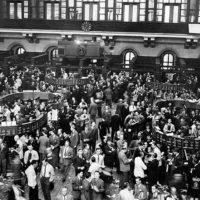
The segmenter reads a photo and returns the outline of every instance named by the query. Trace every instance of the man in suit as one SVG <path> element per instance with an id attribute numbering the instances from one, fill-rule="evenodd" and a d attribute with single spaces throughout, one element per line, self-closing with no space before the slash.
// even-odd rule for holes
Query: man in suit
<path id="1" fill-rule="evenodd" d="M 78 148 L 77 156 L 74 157 L 73 162 L 76 174 L 78 173 L 78 171 L 82 170 L 82 171 L 86 169 L 86 161 L 84 157 L 83 156 L 83 150 L 80 148 Z"/>
<path id="2" fill-rule="evenodd" d="M 42 136 L 40 136 L 38 141 L 39 145 L 40 162 L 40 164 L 45 157 L 46 149 L 48 146 L 49 148 L 49 138 L 47 136 L 46 131 L 44 128 L 42 131 Z"/>
<path id="3" fill-rule="evenodd" d="M 0 175 L 2 174 L 5 178 L 6 176 L 6 170 L 7 162 L 8 154 L 8 150 L 6 146 L 3 142 L 3 140 L 4 139 L 0 138 Z"/>
<path id="4" fill-rule="evenodd" d="M 135 199 L 142 200 L 147 200 L 148 195 L 147 194 L 147 189 L 145 185 L 141 183 L 141 179 L 140 177 L 136 177 L 136 183 L 134 189 L 135 193 L 134 194 Z"/>
<path id="5" fill-rule="evenodd" d="M 81 191 L 83 188 L 82 184 L 83 180 L 83 172 L 81 171 L 80 170 L 75 178 L 74 176 L 74 179 L 72 181 L 72 195 L 74 199 L 75 200 L 81 200 Z"/>
<path id="6" fill-rule="evenodd" d="M 55 174 L 53 166 L 49 164 L 47 160 L 45 159 L 42 161 L 42 165 L 40 174 L 40 178 L 41 186 L 44 197 L 45 200 L 51 200 L 50 189 L 50 185 L 54 180 Z"/>
<path id="7" fill-rule="evenodd" d="M 121 151 L 119 152 L 118 156 L 120 167 L 121 176 L 120 177 L 120 187 L 122 188 L 124 187 L 124 183 L 129 181 L 129 180 L 130 164 L 132 160 L 133 159 L 128 159 L 126 155 L 127 148 L 123 147 Z"/>
<path id="8" fill-rule="evenodd" d="M 104 181 L 101 179 L 100 178 L 100 174 L 98 170 L 97 172 L 96 170 L 95 175 L 91 182 L 92 194 L 92 199 L 95 200 L 103 200 L 104 185 Z"/>
<path id="9" fill-rule="evenodd" d="M 70 143 L 68 139 L 67 141 L 66 139 L 65 144 L 63 151 L 63 167 L 64 165 L 63 172 L 64 170 L 63 180 L 61 181 L 65 182 L 66 178 L 68 175 L 70 168 L 70 167 L 72 163 L 73 153 L 73 149 L 69 146 L 69 142 Z"/>
<path id="10" fill-rule="evenodd" d="M 88 112 L 90 115 L 90 120 L 96 122 L 96 116 L 98 111 L 98 107 L 96 103 L 94 102 L 94 98 L 92 97 L 90 98 L 91 102 L 88 110 Z"/>
<path id="11" fill-rule="evenodd" d="M 59 144 L 60 142 L 58 137 L 52 129 L 50 132 L 50 135 L 49 140 L 50 146 L 51 148 L 54 155 L 55 155 L 53 159 L 54 159 L 55 167 L 58 167 L 59 165 L 59 149 L 60 151 Z"/>
<path id="12" fill-rule="evenodd" d="M 68 190 L 67 187 L 63 187 L 60 195 L 60 193 L 59 193 L 56 199 L 57 200 L 74 200 L 73 196 L 70 194 L 68 194 Z"/>
<path id="13" fill-rule="evenodd" d="M 96 147 L 96 142 L 98 139 L 98 130 L 96 126 L 96 123 L 94 122 L 93 121 L 91 125 L 90 140 L 90 144 L 92 148 L 93 153 L 94 152 Z"/>
<path id="14" fill-rule="evenodd" d="M 91 200 L 91 187 L 90 178 L 90 174 L 91 173 L 87 172 L 85 173 L 85 177 L 82 183 L 83 188 L 82 191 L 82 200 Z"/>
<path id="15" fill-rule="evenodd" d="M 158 174 L 158 164 L 157 155 L 155 152 L 150 158 L 148 163 L 147 165 L 148 175 L 149 187 L 150 192 L 152 187 L 152 186 L 157 184 Z"/>

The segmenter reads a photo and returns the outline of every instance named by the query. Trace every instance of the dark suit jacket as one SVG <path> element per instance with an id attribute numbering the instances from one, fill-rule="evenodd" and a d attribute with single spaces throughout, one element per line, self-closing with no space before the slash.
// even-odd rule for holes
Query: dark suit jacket
<path id="1" fill-rule="evenodd" d="M 98 109 L 98 107 L 96 103 L 91 103 L 89 107 L 88 113 L 91 115 L 97 115 Z"/>
<path id="2" fill-rule="evenodd" d="M 158 165 L 159 163 L 157 159 L 154 159 L 148 163 L 147 167 L 148 171 L 148 175 L 149 181 L 151 184 L 152 185 L 156 184 L 157 183 L 158 173 Z"/>
<path id="3" fill-rule="evenodd" d="M 6 146 L 3 146 L 3 148 L 0 148 L 0 160 L 4 160 L 8 158 L 8 150 Z"/>
<path id="4" fill-rule="evenodd" d="M 94 177 L 91 182 L 92 187 L 93 186 L 96 186 L 98 188 L 99 192 L 96 192 L 93 188 L 92 192 L 93 191 L 92 195 L 92 199 L 95 200 L 103 200 L 104 185 L 104 181 L 101 179 L 99 178 L 97 181 Z"/>
<path id="5" fill-rule="evenodd" d="M 129 172 L 130 170 L 130 163 L 127 157 L 124 153 L 125 152 L 120 151 L 118 155 L 120 166 L 120 171 L 123 172 Z"/>
<path id="6" fill-rule="evenodd" d="M 72 181 L 72 195 L 75 200 L 78 199 L 82 198 L 81 197 L 81 191 L 82 181 L 84 180 L 77 178 L 79 177 L 75 177 Z"/>
<path id="7" fill-rule="evenodd" d="M 88 180 L 84 179 L 82 183 L 83 187 L 82 194 L 84 200 L 90 200 L 91 198 L 91 184 Z"/>

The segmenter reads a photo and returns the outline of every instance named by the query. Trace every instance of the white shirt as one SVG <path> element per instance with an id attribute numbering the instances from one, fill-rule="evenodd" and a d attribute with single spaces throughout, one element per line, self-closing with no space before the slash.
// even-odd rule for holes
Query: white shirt
<path id="1" fill-rule="evenodd" d="M 15 106 L 12 110 L 12 111 L 14 114 L 15 117 L 20 111 L 20 106 L 16 105 Z"/>
<path id="2" fill-rule="evenodd" d="M 28 182 L 28 186 L 33 187 L 35 187 L 37 184 L 36 177 L 36 173 L 33 165 L 30 165 L 25 171 L 25 173 L 27 177 Z"/>
<path id="3" fill-rule="evenodd" d="M 104 162 L 104 156 L 100 154 L 101 155 L 94 154 L 93 157 L 95 157 L 95 162 L 99 164 L 99 167 L 104 168 L 105 167 Z"/>
<path id="4" fill-rule="evenodd" d="M 144 178 L 145 174 L 144 175 L 144 170 L 148 169 L 147 168 L 143 161 L 142 161 L 141 157 L 136 157 L 134 161 L 135 166 L 134 169 L 134 175 L 135 177 L 139 177 Z"/>
<path id="5" fill-rule="evenodd" d="M 31 151 L 27 150 L 24 155 L 24 162 L 26 165 L 28 161 L 29 153 L 31 153 L 31 157 L 30 162 L 34 160 L 37 160 L 35 161 L 39 160 L 39 156 L 37 151 L 33 150 Z"/>
<path id="6" fill-rule="evenodd" d="M 157 154 L 157 159 L 159 162 L 159 166 L 162 166 L 161 153 L 160 149 L 157 147 L 155 147 L 153 151 L 153 152 Z"/>
<path id="7" fill-rule="evenodd" d="M 126 187 L 125 189 L 121 190 L 119 194 L 120 198 L 120 200 L 134 200 L 134 197 L 132 193 L 131 194 L 131 190 L 130 192 Z"/>
<path id="8" fill-rule="evenodd" d="M 91 174 L 91 179 L 94 178 L 95 175 L 94 175 L 96 171 L 99 171 L 100 167 L 98 163 L 95 162 L 91 163 L 91 164 L 88 170 L 88 172 L 92 173 Z"/>
<path id="9" fill-rule="evenodd" d="M 55 174 L 53 166 L 51 164 L 47 163 L 46 165 L 42 165 L 40 176 L 41 177 L 45 177 L 48 178 L 46 177 L 51 178 L 49 180 L 51 183 L 54 179 Z M 46 166 L 46 171 L 45 169 Z"/>

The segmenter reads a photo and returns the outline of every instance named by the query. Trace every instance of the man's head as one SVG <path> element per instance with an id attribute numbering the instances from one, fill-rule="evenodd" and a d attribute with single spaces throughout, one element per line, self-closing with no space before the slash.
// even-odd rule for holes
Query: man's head
<path id="1" fill-rule="evenodd" d="M 171 186 L 170 191 L 172 195 L 176 195 L 177 193 L 177 189 L 174 187 L 172 187 Z"/>
<path id="2" fill-rule="evenodd" d="M 68 191 L 66 187 L 65 187 L 63 188 L 62 189 L 62 195 L 65 196 L 66 196 Z"/>
<path id="3" fill-rule="evenodd" d="M 33 149 L 33 147 L 31 143 L 27 143 L 29 144 L 27 146 L 29 151 L 32 151 Z"/>
<path id="4" fill-rule="evenodd" d="M 140 177 L 136 177 L 136 179 L 135 180 L 137 185 L 141 184 L 141 178 Z"/>
<path id="5" fill-rule="evenodd" d="M 69 140 L 66 140 L 65 143 L 65 147 L 69 147 L 69 142 L 70 144 Z"/>
<path id="6" fill-rule="evenodd" d="M 101 152 L 100 148 L 97 148 L 96 150 L 96 154 L 99 155 L 101 154 Z"/>
<path id="7" fill-rule="evenodd" d="M 77 175 L 80 179 L 81 178 L 83 177 L 83 171 L 79 171 Z"/>
<path id="8" fill-rule="evenodd" d="M 94 177 L 97 179 L 99 179 L 100 175 L 99 171 L 95 171 Z"/>
<path id="9" fill-rule="evenodd" d="M 15 141 L 18 141 L 19 140 L 19 136 L 17 135 L 15 135 L 14 138 Z"/>

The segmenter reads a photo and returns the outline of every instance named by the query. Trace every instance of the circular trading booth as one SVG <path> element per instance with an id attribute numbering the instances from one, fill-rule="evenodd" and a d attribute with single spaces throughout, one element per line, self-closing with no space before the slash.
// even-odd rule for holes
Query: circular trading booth
<path id="1" fill-rule="evenodd" d="M 44 112 L 36 119 L 30 122 L 19 124 L 16 123 L 16 121 L 12 121 L 6 122 L 2 121 L 0 127 L 0 136 L 3 136 L 4 139 L 5 140 L 9 148 L 9 143 L 13 140 L 13 136 L 19 134 L 26 134 L 35 132 L 36 130 L 40 128 L 45 124 L 47 123 L 47 113 Z M 51 93 L 42 92 L 32 91 L 27 91 L 25 92 L 15 93 L 4 96 L 0 98 L 0 104 L 4 104 L 4 102 L 9 103 L 7 102 L 12 102 L 17 99 L 25 100 L 29 100 L 29 99 L 33 100 L 38 98 L 42 101 L 46 101 L 53 102 L 53 101 L 56 96 L 55 94 Z"/>
<path id="2" fill-rule="evenodd" d="M 184 161 L 184 165 L 182 170 L 186 173 L 189 158 L 188 153 L 193 153 L 191 152 L 199 153 L 200 147 L 200 123 L 197 123 L 197 133 L 198 131 L 197 137 L 191 136 L 182 137 L 181 135 L 170 135 L 163 133 L 163 131 L 159 129 L 157 125 L 153 125 L 153 137 L 156 142 L 169 147 L 181 149 L 181 153 L 183 157 L 185 157 Z M 197 101 L 183 100 L 158 100 L 154 103 L 154 107 L 157 111 L 158 108 L 168 107 L 170 106 L 176 108 L 181 108 L 187 110 L 185 111 L 196 110 L 200 110 L 200 105 Z M 193 176 L 191 179 L 190 193 L 194 196 L 199 195 L 195 193 L 199 193 L 200 185 L 200 180 Z M 184 181 L 182 180 L 184 176 L 181 174 L 174 174 L 170 183 L 172 185 L 174 184 L 177 188 L 177 185 L 181 185 Z"/>

